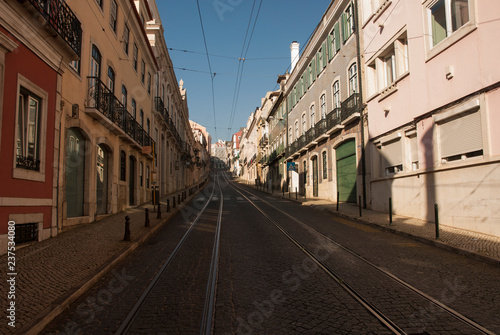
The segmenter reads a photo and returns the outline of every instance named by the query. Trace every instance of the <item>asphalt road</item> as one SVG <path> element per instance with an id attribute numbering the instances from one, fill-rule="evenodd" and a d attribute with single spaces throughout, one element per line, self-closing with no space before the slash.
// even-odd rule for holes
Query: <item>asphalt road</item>
<path id="1" fill-rule="evenodd" d="M 469 321 L 493 333 L 500 333 L 500 269 L 462 256 L 309 208 L 250 189 L 222 182 L 222 200 L 216 191 L 206 209 L 140 309 L 130 329 L 129 334 L 200 334 L 201 317 L 204 310 L 207 284 L 220 201 L 223 202 L 215 307 L 213 318 L 213 334 L 389 334 L 393 333 L 370 310 L 379 313 L 398 329 L 408 334 L 481 334 Z M 213 184 L 209 184 L 201 193 L 144 245 L 139 248 L 64 312 L 45 328 L 44 334 L 114 334 L 155 275 L 187 231 L 199 211 L 210 197 Z M 462 321 L 425 297 L 433 298 L 468 321 Z M 319 263 L 308 256 L 303 250 L 309 250 Z M 349 289 L 358 295 L 353 296 Z"/>

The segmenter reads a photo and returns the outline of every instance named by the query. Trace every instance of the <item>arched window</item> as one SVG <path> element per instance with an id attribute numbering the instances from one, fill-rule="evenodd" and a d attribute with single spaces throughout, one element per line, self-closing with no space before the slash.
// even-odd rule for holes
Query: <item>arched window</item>
<path id="1" fill-rule="evenodd" d="M 115 74 L 114 70 L 110 67 L 108 67 L 108 87 L 111 92 L 114 93 L 115 83 Z"/>
<path id="2" fill-rule="evenodd" d="M 314 127 L 315 123 L 315 108 L 314 103 L 310 108 L 310 114 L 311 124 L 310 126 L 311 128 Z"/>
<path id="3" fill-rule="evenodd" d="M 321 107 L 321 118 L 324 119 L 326 118 L 326 96 L 327 95 L 323 94 L 320 99 Z"/>
<path id="4" fill-rule="evenodd" d="M 334 82 L 333 87 L 333 108 L 340 108 L 341 104 L 340 95 L 340 84 L 338 80 Z"/>
<path id="5" fill-rule="evenodd" d="M 126 108 L 127 106 L 127 90 L 125 86 L 126 85 L 122 85 L 122 101 L 121 101 L 124 107 Z"/>
<path id="6" fill-rule="evenodd" d="M 132 97 L 131 104 L 131 113 L 134 119 L 136 119 L 136 110 L 137 106 L 136 105 L 136 100 L 133 98 Z"/>
<path id="7" fill-rule="evenodd" d="M 350 66 L 348 71 L 349 77 L 349 96 L 350 96 L 358 91 L 357 86 L 357 64 L 355 63 Z"/>
<path id="8" fill-rule="evenodd" d="M 91 59 L 90 76 L 93 77 L 100 78 L 101 60 L 101 54 L 97 47 L 94 45 L 92 45 L 92 55 Z"/>
<path id="9" fill-rule="evenodd" d="M 323 174 L 323 180 L 326 180 L 328 177 L 327 160 L 327 152 L 325 151 L 323 151 L 322 156 Z"/>

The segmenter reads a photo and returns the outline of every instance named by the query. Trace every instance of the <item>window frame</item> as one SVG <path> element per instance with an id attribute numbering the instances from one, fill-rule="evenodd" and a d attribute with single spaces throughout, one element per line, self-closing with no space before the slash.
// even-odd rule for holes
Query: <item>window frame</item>
<path id="1" fill-rule="evenodd" d="M 123 36 L 123 40 L 124 46 L 123 46 L 125 54 L 128 56 L 129 54 L 130 33 L 130 30 L 126 23 L 124 26 Z"/>
<path id="2" fill-rule="evenodd" d="M 118 6 L 115 0 L 111 0 L 110 3 L 110 27 L 111 27 L 113 32 L 116 34 L 117 26 L 118 10 Z"/>
<path id="3" fill-rule="evenodd" d="M 48 93 L 25 77 L 18 73 L 16 101 L 15 125 L 14 138 L 14 145 L 13 166 L 13 178 L 41 182 L 45 182 L 46 149 L 47 132 L 48 102 Z M 19 98 L 22 91 L 28 92 L 39 98 L 38 127 L 38 140 L 37 158 L 40 162 L 38 171 L 25 169 L 17 166 L 17 139 L 19 135 L 18 131 L 19 113 Z"/>
<path id="4" fill-rule="evenodd" d="M 349 65 L 348 70 L 348 87 L 349 97 L 358 92 L 359 88 L 358 87 L 359 83 L 358 82 L 358 76 L 357 63 L 356 61 Z M 351 69 L 355 68 L 355 70 L 354 74 L 351 73 Z"/>
<path id="5" fill-rule="evenodd" d="M 322 157 L 323 173 L 322 179 L 325 180 L 329 179 L 328 178 L 328 167 L 327 152 L 325 149 L 322 153 Z"/>
<path id="6" fill-rule="evenodd" d="M 133 46 L 133 68 L 137 73 L 138 61 L 138 49 L 137 44 L 134 43 Z"/>

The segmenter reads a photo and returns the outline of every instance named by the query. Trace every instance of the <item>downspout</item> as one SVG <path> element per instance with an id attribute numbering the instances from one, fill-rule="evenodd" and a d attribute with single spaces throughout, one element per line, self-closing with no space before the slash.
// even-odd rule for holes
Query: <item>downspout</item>
<path id="1" fill-rule="evenodd" d="M 354 0 L 354 15 L 356 27 L 355 29 L 357 49 L 358 77 L 358 82 L 359 92 L 361 104 L 361 116 L 360 120 L 361 132 L 361 140 L 362 144 L 361 149 L 361 157 L 362 179 L 362 186 L 363 208 L 367 209 L 366 192 L 366 158 L 365 147 L 364 124 L 364 116 L 363 112 L 364 108 L 363 98 L 362 79 L 361 57 L 360 38 L 360 31 L 361 23 L 358 18 L 358 0 Z"/>

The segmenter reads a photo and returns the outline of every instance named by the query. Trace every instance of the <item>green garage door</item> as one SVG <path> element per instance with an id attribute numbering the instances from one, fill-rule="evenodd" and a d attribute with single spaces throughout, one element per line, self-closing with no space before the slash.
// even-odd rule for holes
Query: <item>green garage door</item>
<path id="1" fill-rule="evenodd" d="M 337 167 L 337 189 L 339 193 L 339 201 L 356 203 L 356 177 L 357 173 L 356 168 L 356 150 L 355 141 L 353 140 L 342 144 L 336 149 Z"/>

